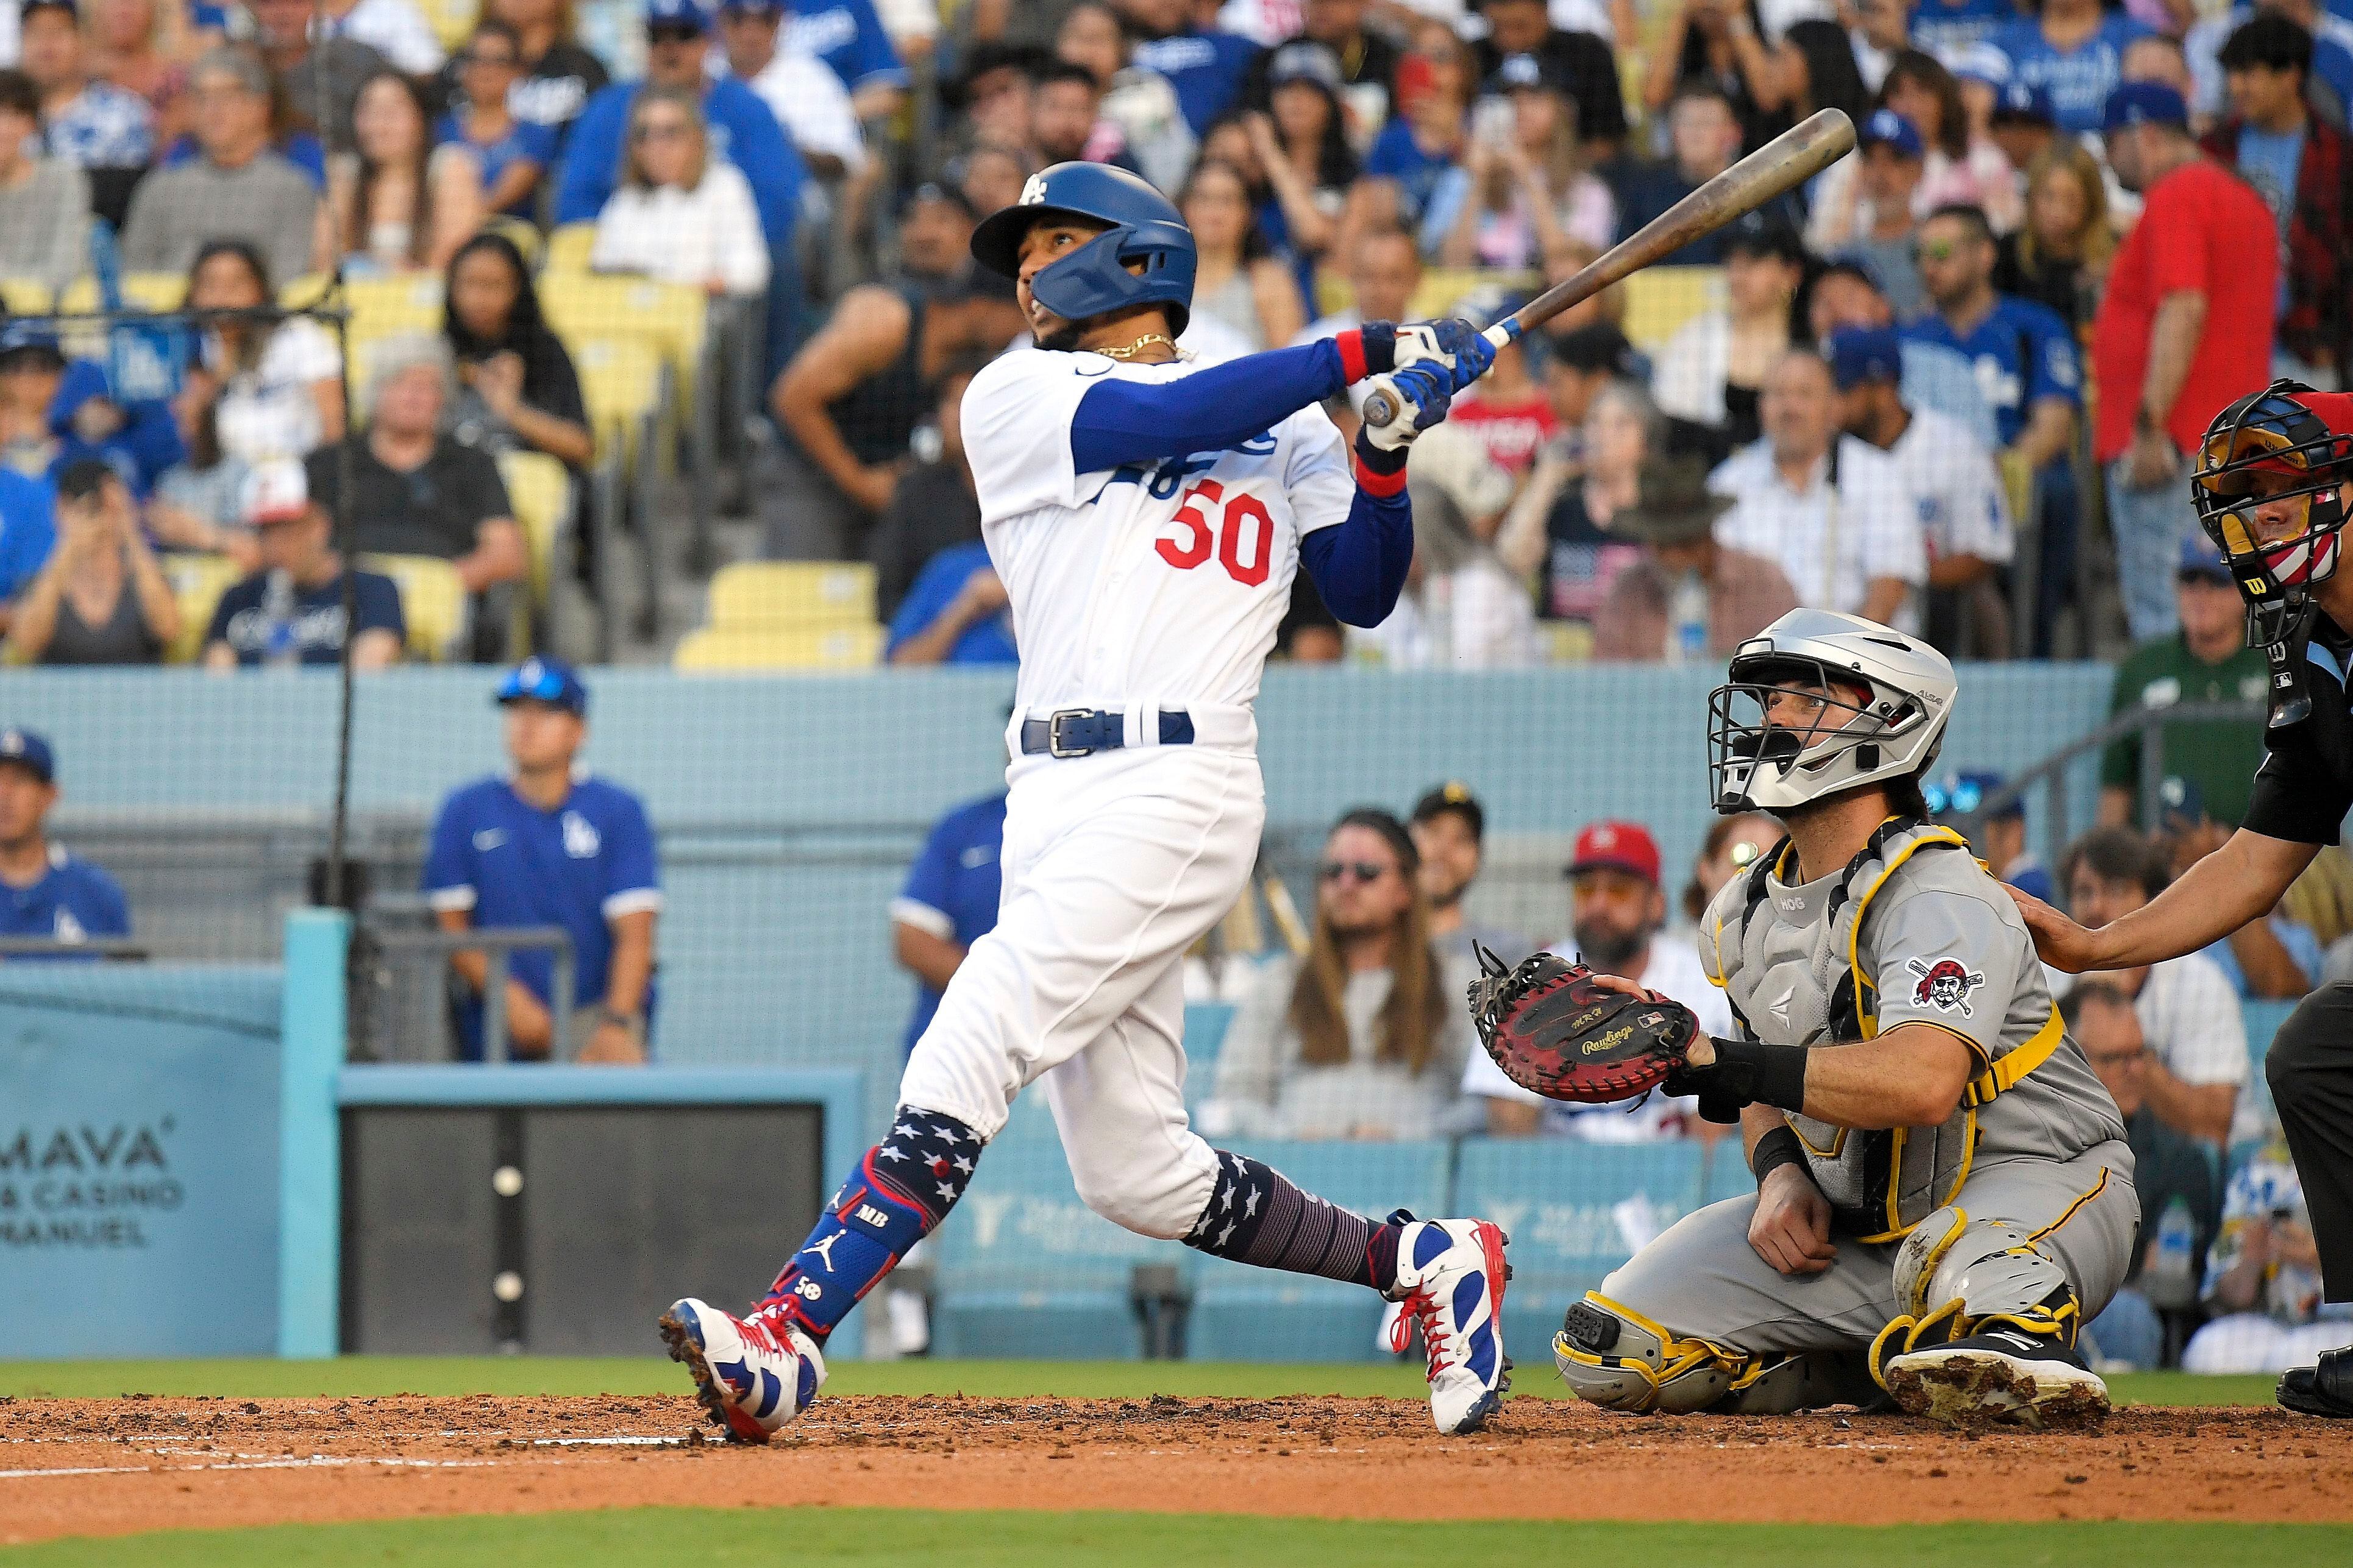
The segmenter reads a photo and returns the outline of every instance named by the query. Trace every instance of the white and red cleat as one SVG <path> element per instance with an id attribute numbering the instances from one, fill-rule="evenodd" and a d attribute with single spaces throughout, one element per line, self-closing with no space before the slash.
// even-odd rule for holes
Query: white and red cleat
<path id="1" fill-rule="evenodd" d="M 1479 1430 L 1497 1410 L 1508 1387 L 1511 1364 L 1504 1353 L 1499 1313 L 1509 1269 L 1504 1255 L 1507 1236 L 1491 1222 L 1465 1219 L 1419 1222 L 1401 1210 L 1393 1218 L 1401 1225 L 1396 1286 L 1388 1295 L 1404 1309 L 1391 1340 L 1392 1350 L 1404 1352 L 1413 1325 L 1419 1328 L 1427 1353 L 1427 1373 L 1433 1419 L 1440 1433 L 1461 1436 Z"/>
<path id="2" fill-rule="evenodd" d="M 763 1444 L 810 1405 L 827 1375 L 823 1357 L 814 1340 L 782 1313 L 756 1311 L 742 1320 L 695 1298 L 679 1300 L 659 1322 L 671 1359 L 685 1364 L 695 1381 L 699 1399 L 712 1421 L 724 1428 L 733 1440 Z"/>

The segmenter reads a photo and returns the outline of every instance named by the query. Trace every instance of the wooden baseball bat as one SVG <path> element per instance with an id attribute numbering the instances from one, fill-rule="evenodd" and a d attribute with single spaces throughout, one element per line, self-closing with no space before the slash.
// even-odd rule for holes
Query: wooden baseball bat
<path id="1" fill-rule="evenodd" d="M 1855 147 L 1856 130 L 1843 110 L 1825 108 L 1710 180 L 1569 279 L 1552 287 L 1485 331 L 1486 340 L 1497 349 L 1601 290 L 1801 184 Z M 1363 408 L 1366 424 L 1382 429 L 1398 418 L 1405 402 L 1387 376 L 1375 379 Z"/>

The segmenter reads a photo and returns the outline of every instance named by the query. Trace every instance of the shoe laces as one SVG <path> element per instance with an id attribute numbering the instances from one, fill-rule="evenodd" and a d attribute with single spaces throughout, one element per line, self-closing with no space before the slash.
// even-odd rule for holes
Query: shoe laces
<path id="1" fill-rule="evenodd" d="M 1451 1365 L 1445 1358 L 1451 1336 L 1446 1331 L 1435 1294 L 1427 1284 L 1409 1291 L 1400 1304 L 1402 1309 L 1391 1331 L 1390 1348 L 1393 1353 L 1405 1353 L 1414 1327 L 1419 1325 L 1426 1350 L 1428 1376 L 1433 1378 Z"/>

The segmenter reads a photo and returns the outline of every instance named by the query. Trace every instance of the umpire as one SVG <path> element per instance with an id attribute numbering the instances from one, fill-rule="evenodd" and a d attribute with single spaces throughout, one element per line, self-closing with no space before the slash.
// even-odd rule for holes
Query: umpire
<path id="1" fill-rule="evenodd" d="M 2041 901 L 2013 889 L 2044 960 L 2067 972 L 2133 968 L 2195 951 L 2268 914 L 2323 846 L 2338 842 L 2353 794 L 2353 576 L 2339 573 L 2345 486 L 2353 479 L 2353 395 L 2323 394 L 2285 380 L 2225 407 L 2210 426 L 2190 483 L 2203 529 L 2228 555 L 2232 574 L 2250 605 L 2250 642 L 2267 649 L 2272 712 L 2243 827 L 2149 903 L 2107 926 L 2090 931 Z M 2265 1060 L 2266 1077 L 2308 1204 L 2327 1301 L 2353 1301 L 2353 984 L 2335 983 L 2312 992 L 2276 1035 Z M 2284 1373 L 2276 1395 L 2285 1407 L 2314 1415 L 2353 1420 L 2353 1345 Z"/>

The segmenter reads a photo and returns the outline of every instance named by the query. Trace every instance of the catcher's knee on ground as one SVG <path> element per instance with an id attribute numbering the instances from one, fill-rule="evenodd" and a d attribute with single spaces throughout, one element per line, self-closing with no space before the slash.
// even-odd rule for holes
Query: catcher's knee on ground
<path id="1" fill-rule="evenodd" d="M 1948 1205 L 1933 1212 L 1910 1233 L 1897 1254 L 1894 1283 L 1902 1311 L 1883 1329 L 1871 1349 L 1873 1375 L 1881 1375 L 1887 1362 L 1910 1351 L 1995 1328 L 2010 1328 L 2073 1347 L 2081 1321 L 2080 1303 L 2063 1266 L 2037 1242 L 2033 1233 L 2010 1220 L 1973 1218 L 1961 1207 Z"/>
<path id="2" fill-rule="evenodd" d="M 1554 1343 L 1554 1360 L 1565 1382 L 1579 1399 L 1608 1408 L 1634 1412 L 1687 1413 L 1724 1403 L 1726 1409 L 1758 1414 L 1804 1407 L 1801 1388 L 1809 1374 L 1805 1357 L 1778 1354 L 1751 1355 L 1704 1340 L 1678 1337 L 1672 1330 L 1597 1292 L 1572 1307 Z"/>

